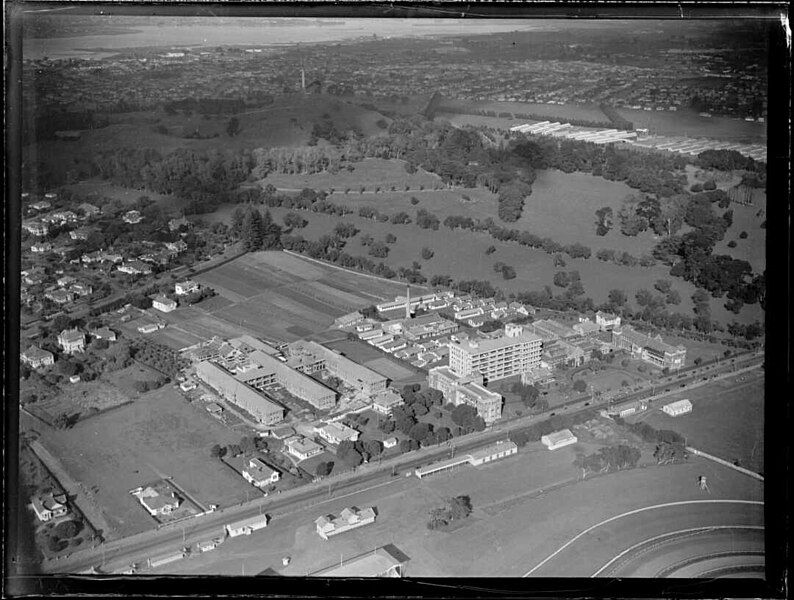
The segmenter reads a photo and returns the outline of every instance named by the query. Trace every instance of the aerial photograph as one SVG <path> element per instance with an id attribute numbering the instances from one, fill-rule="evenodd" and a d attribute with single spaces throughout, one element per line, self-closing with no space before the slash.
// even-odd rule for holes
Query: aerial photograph
<path id="1" fill-rule="evenodd" d="M 765 345 L 769 22 L 755 20 L 395 18 L 117 14 L 20 6 L 20 78 L 18 456 L 11 554 L 16 576 L 205 576 L 327 578 L 765 578 Z"/>

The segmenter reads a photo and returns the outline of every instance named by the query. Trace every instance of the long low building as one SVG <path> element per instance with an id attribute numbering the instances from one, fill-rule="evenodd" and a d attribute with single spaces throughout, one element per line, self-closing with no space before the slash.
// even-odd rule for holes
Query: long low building
<path id="1" fill-rule="evenodd" d="M 693 407 L 691 401 L 687 399 L 683 399 L 665 405 L 662 409 L 663 412 L 670 416 L 674 417 L 691 412 Z"/>
<path id="2" fill-rule="evenodd" d="M 427 476 L 451 470 L 462 465 L 467 464 L 477 466 L 515 454 L 519 451 L 516 444 L 509 440 L 502 440 L 480 449 L 455 457 L 432 463 L 429 465 L 415 469 L 415 475 L 420 479 Z"/>
<path id="3" fill-rule="evenodd" d="M 320 410 L 329 410 L 335 406 L 337 395 L 335 391 L 323 385 L 303 372 L 293 368 L 288 364 L 271 355 L 259 350 L 255 350 L 248 355 L 248 360 L 257 367 L 247 372 L 241 372 L 237 377 L 255 388 L 260 389 L 264 386 L 274 383 L 281 385 L 290 393 L 308 402 Z"/>
<path id="4" fill-rule="evenodd" d="M 268 519 L 267 515 L 258 515 L 253 517 L 233 522 L 226 525 L 225 530 L 229 537 L 236 537 L 242 535 L 250 535 L 257 530 L 265 528 L 268 523 Z"/>
<path id="5" fill-rule="evenodd" d="M 341 354 L 313 341 L 297 341 L 290 344 L 287 349 L 287 364 L 296 369 L 308 373 L 325 370 L 348 385 L 370 395 L 386 390 L 387 378 L 381 374 L 351 360 Z"/>
<path id="6" fill-rule="evenodd" d="M 202 361 L 196 367 L 196 376 L 202 381 L 222 395 L 226 400 L 241 407 L 251 414 L 260 422 L 266 424 L 276 424 L 284 419 L 285 411 L 283 407 L 267 398 L 248 384 L 237 379 L 224 369 L 209 361 Z"/>

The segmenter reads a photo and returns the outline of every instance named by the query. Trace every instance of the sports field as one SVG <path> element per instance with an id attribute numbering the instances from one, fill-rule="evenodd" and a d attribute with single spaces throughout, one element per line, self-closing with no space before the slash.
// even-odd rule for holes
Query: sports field
<path id="1" fill-rule="evenodd" d="M 622 117 L 634 123 L 635 128 L 648 128 L 652 133 L 663 135 L 699 137 L 746 143 L 766 143 L 766 127 L 764 123 L 749 122 L 739 119 L 724 117 L 703 117 L 691 110 L 682 109 L 675 112 L 663 111 L 649 111 L 621 108 L 617 111 Z"/>
<path id="2" fill-rule="evenodd" d="M 692 402 L 693 408 L 691 413 L 671 418 L 658 408 L 649 413 L 636 417 L 657 428 L 674 430 L 685 436 L 689 445 L 731 462 L 738 461 L 741 466 L 762 473 L 764 469 L 764 383 L 761 369 L 746 375 L 729 378 L 713 384 L 670 396 L 664 403 L 686 398 Z"/>
<path id="3" fill-rule="evenodd" d="M 249 486 L 245 481 L 208 454 L 212 444 L 226 444 L 239 442 L 239 435 L 222 425 L 199 406 L 191 406 L 169 385 L 127 405 L 82 422 L 67 430 L 58 430 L 36 426 L 41 433 L 40 442 L 61 461 L 73 479 L 81 482 L 100 506 L 115 536 L 131 535 L 154 527 L 155 522 L 128 491 L 166 475 L 172 476 L 177 484 L 204 504 L 214 503 L 224 506 L 244 500 Z"/>

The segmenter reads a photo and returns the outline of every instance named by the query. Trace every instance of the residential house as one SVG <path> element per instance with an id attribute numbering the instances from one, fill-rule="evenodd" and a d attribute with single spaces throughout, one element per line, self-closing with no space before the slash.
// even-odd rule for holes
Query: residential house
<path id="1" fill-rule="evenodd" d="M 387 449 L 395 447 L 398 443 L 398 439 L 395 437 L 391 437 L 384 440 L 383 441 L 383 445 L 385 449 Z"/>
<path id="2" fill-rule="evenodd" d="M 129 224 L 136 224 L 142 221 L 143 217 L 139 211 L 135 210 L 131 210 L 126 212 L 122 218 L 123 221 Z"/>
<path id="3" fill-rule="evenodd" d="M 136 497 L 144 508 L 153 516 L 166 515 L 171 513 L 179 507 L 183 500 L 173 491 L 158 490 L 151 486 L 147 486 L 132 491 L 131 494 Z"/>
<path id="4" fill-rule="evenodd" d="M 173 253 L 180 253 L 185 251 L 188 249 L 188 245 L 182 240 L 178 240 L 174 242 L 167 242 L 164 244 L 165 248 Z"/>
<path id="5" fill-rule="evenodd" d="M 151 274 L 152 270 L 151 266 L 138 260 L 133 260 L 117 267 L 118 271 L 133 275 L 147 274 Z"/>
<path id="6" fill-rule="evenodd" d="M 177 301 L 161 295 L 154 298 L 152 302 L 152 307 L 162 312 L 171 312 L 177 308 Z"/>
<path id="7" fill-rule="evenodd" d="M 178 230 L 182 227 L 188 227 L 190 223 L 183 215 L 182 217 L 171 219 L 168 223 L 169 231 L 173 232 Z"/>
<path id="8" fill-rule="evenodd" d="M 117 337 L 116 333 L 112 330 L 106 327 L 102 327 L 91 330 L 89 330 L 89 334 L 93 337 L 97 339 L 101 339 L 109 341 L 116 341 Z"/>
<path id="9" fill-rule="evenodd" d="M 246 468 L 241 471 L 244 478 L 253 485 L 260 488 L 270 484 L 276 483 L 280 477 L 280 473 L 269 466 L 258 458 L 253 458 L 248 461 Z"/>
<path id="10" fill-rule="evenodd" d="M 31 505 L 38 519 L 43 522 L 47 522 L 53 519 L 66 515 L 69 511 L 67 504 L 67 499 L 65 494 L 54 494 L 51 493 L 31 498 Z"/>
<path id="11" fill-rule="evenodd" d="M 186 295 L 195 292 L 199 290 L 199 284 L 191 280 L 187 280 L 182 282 L 177 282 L 175 285 L 175 295 Z"/>
<path id="12" fill-rule="evenodd" d="M 82 212 L 85 217 L 90 218 L 97 216 L 101 214 L 101 210 L 96 206 L 92 204 L 84 202 L 80 204 L 77 208 Z"/>
<path id="13" fill-rule="evenodd" d="M 69 235 L 72 240 L 85 240 L 96 230 L 92 227 L 80 227 L 69 232 Z"/>
<path id="14" fill-rule="evenodd" d="M 39 348 L 35 346 L 32 346 L 20 354 L 21 361 L 34 369 L 54 364 L 54 355 L 50 352 Z"/>
<path id="15" fill-rule="evenodd" d="M 87 283 L 78 282 L 71 285 L 69 289 L 71 292 L 79 296 L 85 296 L 89 295 L 94 291 L 91 285 Z"/>
<path id="16" fill-rule="evenodd" d="M 341 423 L 329 423 L 323 426 L 314 428 L 314 431 L 321 437 L 330 443 L 335 445 L 345 441 L 349 441 L 354 442 L 358 440 L 360 433 L 356 430 Z"/>
<path id="17" fill-rule="evenodd" d="M 323 452 L 323 447 L 311 440 L 300 437 L 295 437 L 284 441 L 287 452 L 291 454 L 300 460 L 305 460 Z"/>
<path id="18" fill-rule="evenodd" d="M 378 413 L 385 415 L 390 415 L 395 407 L 403 403 L 404 401 L 401 395 L 392 388 L 388 388 L 388 389 L 379 393 L 374 397 L 372 407 Z"/>
<path id="19" fill-rule="evenodd" d="M 53 246 L 50 242 L 40 242 L 34 243 L 31 247 L 31 251 L 34 253 L 45 253 L 51 251 Z"/>
<path id="20" fill-rule="evenodd" d="M 355 507 L 343 509 L 338 517 L 331 515 L 322 516 L 315 520 L 316 530 L 319 536 L 324 540 L 335 535 L 375 522 L 376 515 L 374 509 L 370 507 L 363 509 L 359 509 Z"/>
<path id="21" fill-rule="evenodd" d="M 67 275 L 61 275 L 56 281 L 59 286 L 64 287 L 68 286 L 68 285 L 77 281 L 73 276 Z"/>
<path id="22" fill-rule="evenodd" d="M 84 333 L 75 328 L 76 329 L 66 329 L 61 332 L 58 337 L 58 342 L 66 354 L 71 354 L 85 351 L 85 337 Z"/>
<path id="23" fill-rule="evenodd" d="M 61 305 L 66 304 L 74 300 L 74 294 L 67 290 L 60 289 L 56 289 L 46 293 L 44 297 L 55 303 Z"/>
<path id="24" fill-rule="evenodd" d="M 42 211 L 50 209 L 53 205 L 47 200 L 40 200 L 30 204 L 30 208 L 36 211 Z"/>
<path id="25" fill-rule="evenodd" d="M 32 235 L 41 237 L 47 235 L 49 228 L 47 224 L 43 222 L 37 221 L 30 221 L 23 223 L 22 228 L 27 231 Z"/>

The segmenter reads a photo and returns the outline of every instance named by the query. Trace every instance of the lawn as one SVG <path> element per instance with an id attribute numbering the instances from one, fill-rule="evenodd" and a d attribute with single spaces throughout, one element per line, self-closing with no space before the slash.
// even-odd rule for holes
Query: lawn
<path id="1" fill-rule="evenodd" d="M 714 249 L 714 254 L 728 254 L 734 258 L 748 261 L 756 274 L 764 271 L 766 267 L 766 229 L 760 226 L 766 219 L 765 201 L 756 206 L 748 206 L 735 203 L 731 203 L 730 208 L 733 212 L 733 222 L 722 241 L 717 242 Z M 728 245 L 730 241 L 736 241 L 736 247 L 731 249 Z M 743 231 L 748 234 L 744 240 L 739 237 Z"/>
<path id="2" fill-rule="evenodd" d="M 508 292 L 520 292 L 528 290 L 542 290 L 545 285 L 551 285 L 556 293 L 562 293 L 561 288 L 554 288 L 551 281 L 558 270 L 579 270 L 585 293 L 597 303 L 605 302 L 611 289 L 621 289 L 626 292 L 631 303 L 638 289 L 652 290 L 657 279 L 671 279 L 674 288 L 679 291 L 683 302 L 673 309 L 687 314 L 692 308 L 690 297 L 696 289 L 694 285 L 677 278 L 670 278 L 668 268 L 660 264 L 649 268 L 620 266 L 595 259 L 566 259 L 567 264 L 564 269 L 554 267 L 553 257 L 540 250 L 526 248 L 514 243 L 496 241 L 486 234 L 460 230 L 452 231 L 442 226 L 438 231 L 421 229 L 413 225 L 393 225 L 351 215 L 342 220 L 353 224 L 362 231 L 348 241 L 344 251 L 352 255 L 367 257 L 367 248 L 359 244 L 362 234 L 369 234 L 381 242 L 389 232 L 397 238 L 384 262 L 395 269 L 402 266 L 410 267 L 414 260 L 422 264 L 422 272 L 429 280 L 433 275 L 445 274 L 457 279 L 488 280 Z M 712 318 L 726 323 L 731 321 L 750 322 L 761 319 L 763 313 L 758 305 L 745 305 L 738 316 L 724 309 L 724 299 L 711 299 Z M 314 240 L 328 233 L 341 219 L 318 213 L 302 212 L 309 224 L 298 233 L 307 239 Z M 495 262 L 502 262 L 514 267 L 517 275 L 515 279 L 506 281 L 492 269 Z M 430 260 L 421 259 L 421 249 L 426 246 L 436 251 Z M 271 212 L 276 220 L 281 220 L 288 210 L 274 207 Z M 485 251 L 492 244 L 496 249 L 495 253 L 486 256 Z M 395 288 L 392 297 L 402 292 L 400 284 L 393 284 Z"/>
<path id="3" fill-rule="evenodd" d="M 703 387 L 673 395 L 665 399 L 665 404 L 683 398 L 688 398 L 693 404 L 692 413 L 672 418 L 658 409 L 637 417 L 657 428 L 674 430 L 685 436 L 688 444 L 731 462 L 738 460 L 740 465 L 758 472 L 763 472 L 764 434 L 764 385 L 763 378 L 756 376 L 745 376 L 745 381 L 739 383 L 738 378 L 731 378 Z"/>
<path id="4" fill-rule="evenodd" d="M 247 484 L 226 467 L 209 458 L 209 449 L 215 442 L 222 445 L 239 442 L 240 435 L 223 426 L 201 408 L 189 405 L 170 385 L 143 396 L 132 404 L 79 423 L 67 431 L 42 428 L 40 442 L 60 459 L 73 478 L 90 490 L 117 536 L 129 535 L 153 528 L 154 522 L 128 491 L 170 474 L 177 484 L 205 505 L 212 503 L 227 506 L 245 499 Z"/>
<path id="5" fill-rule="evenodd" d="M 597 105 L 581 105 L 575 104 L 555 105 L 540 103 L 505 101 L 485 101 L 445 100 L 441 109 L 443 113 L 443 106 L 456 106 L 469 108 L 473 110 L 482 110 L 500 112 L 531 114 L 541 116 L 551 121 L 563 121 L 567 119 L 576 119 L 600 122 L 608 122 L 607 118 Z"/>

